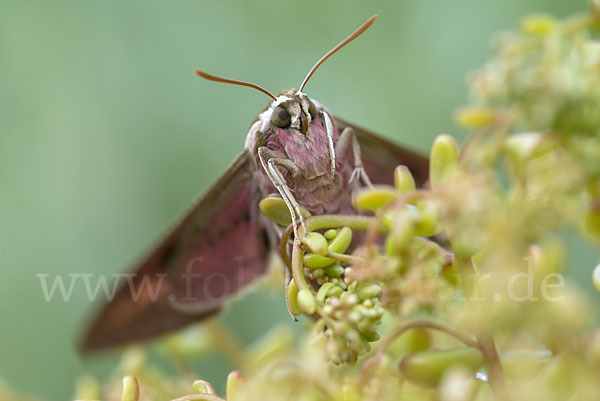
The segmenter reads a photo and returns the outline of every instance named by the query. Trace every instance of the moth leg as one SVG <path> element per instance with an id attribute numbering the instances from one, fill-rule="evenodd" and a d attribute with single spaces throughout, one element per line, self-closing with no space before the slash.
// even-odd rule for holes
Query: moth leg
<path id="1" fill-rule="evenodd" d="M 333 125 L 331 121 L 331 118 L 328 113 L 324 111 L 322 114 L 325 125 L 328 142 L 328 146 L 330 155 L 331 169 L 330 174 L 330 184 L 332 184 L 334 180 L 335 176 L 336 168 L 336 146 L 334 145 L 333 134 Z"/>
<path id="2" fill-rule="evenodd" d="M 349 180 L 350 183 L 359 183 L 361 179 L 367 186 L 371 187 L 372 183 L 365 170 L 362 162 L 360 146 L 357 138 L 352 128 L 347 126 L 342 132 L 336 146 L 336 152 L 339 154 L 344 154 L 351 145 L 354 159 L 354 169 Z"/>
<path id="3" fill-rule="evenodd" d="M 297 226 L 298 219 L 300 221 L 305 233 L 307 232 L 305 222 L 299 204 L 293 195 L 282 174 L 277 167 L 284 167 L 295 175 L 298 171 L 298 168 L 292 160 L 275 157 L 271 151 L 265 147 L 259 147 L 258 152 L 261 163 L 267 175 L 280 194 L 287 206 L 291 214 L 295 239 L 299 241 Z"/>

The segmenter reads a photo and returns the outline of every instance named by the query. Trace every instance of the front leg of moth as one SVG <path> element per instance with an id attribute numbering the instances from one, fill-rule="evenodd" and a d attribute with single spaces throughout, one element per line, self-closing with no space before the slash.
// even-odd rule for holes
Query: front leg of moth
<path id="1" fill-rule="evenodd" d="M 360 179 L 365 184 L 370 187 L 372 183 L 365 170 L 362 161 L 360 148 L 357 137 L 351 127 L 346 127 L 342 132 L 338 141 L 337 140 L 335 152 L 339 155 L 345 155 L 351 145 L 354 159 L 354 168 L 349 181 L 351 183 L 355 183 L 360 184 Z"/>
<path id="2" fill-rule="evenodd" d="M 259 157 L 264 170 L 272 183 L 278 191 L 289 209 L 291 215 L 295 239 L 299 241 L 297 225 L 299 219 L 305 233 L 307 232 L 306 227 L 299 203 L 295 199 L 281 172 L 277 167 L 283 167 L 290 171 L 292 174 L 296 174 L 299 170 L 295 163 L 291 160 L 277 157 L 266 147 L 260 147 L 258 150 Z"/>

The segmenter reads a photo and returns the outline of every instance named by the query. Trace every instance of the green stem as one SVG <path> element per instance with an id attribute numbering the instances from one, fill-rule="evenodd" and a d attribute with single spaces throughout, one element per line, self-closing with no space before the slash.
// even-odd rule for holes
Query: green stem
<path id="1" fill-rule="evenodd" d="M 506 378 L 503 371 L 498 353 L 492 336 L 480 338 L 478 342 L 488 368 L 488 382 L 497 400 L 506 401 L 512 400 L 508 393 L 508 388 Z"/>
<path id="2" fill-rule="evenodd" d="M 401 335 L 413 328 L 426 328 L 439 331 L 447 334 L 455 338 L 467 346 L 481 350 L 480 344 L 461 332 L 449 326 L 444 325 L 444 324 L 426 320 L 415 320 L 404 325 L 393 332 L 386 338 L 381 343 L 375 355 L 364 362 L 362 366 L 363 374 L 365 374 L 368 368 L 372 365 L 379 362 L 391 344 Z"/>
<path id="3" fill-rule="evenodd" d="M 303 259 L 304 251 L 298 242 L 294 241 L 293 245 L 291 266 L 292 276 L 297 287 L 299 291 L 310 287 L 308 284 L 304 275 L 304 268 Z"/>
<path id="4" fill-rule="evenodd" d="M 327 257 L 344 263 L 353 264 L 363 262 L 367 259 L 357 256 L 349 255 L 340 253 L 332 252 L 327 252 Z"/>

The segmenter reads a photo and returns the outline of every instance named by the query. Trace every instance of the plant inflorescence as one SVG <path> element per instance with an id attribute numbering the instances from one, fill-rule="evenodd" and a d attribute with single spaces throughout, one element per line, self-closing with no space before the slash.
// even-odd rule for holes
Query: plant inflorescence
<path id="1" fill-rule="evenodd" d="M 418 189 L 407 167 L 399 166 L 394 172 L 395 186 L 365 188 L 354 196 L 355 208 L 366 213 L 352 216 L 328 215 L 306 217 L 306 232 L 299 228 L 299 241 L 289 240 L 293 230 L 289 226 L 281 241 L 280 254 L 290 274 L 285 295 L 291 316 L 308 315 L 314 323 L 302 349 L 295 348 L 287 333 L 271 337 L 238 371 L 229 374 L 226 400 L 442 400 L 447 401 L 494 400 L 596 400 L 600 391 L 600 331 L 594 326 L 592 298 L 565 278 L 566 235 L 577 236 L 596 244 L 600 243 L 600 45 L 595 36 L 600 25 L 600 5 L 592 2 L 591 13 L 560 20 L 541 14 L 524 19 L 519 30 L 498 37 L 495 58 L 471 77 L 472 104 L 457 111 L 457 122 L 472 132 L 460 147 L 450 135 L 438 135 L 431 148 L 429 184 Z M 166 378 L 129 354 L 126 373 L 123 383 L 110 382 L 105 398 L 111 400 L 221 400 L 208 382 Z M 286 223 L 289 216 L 281 216 L 282 201 L 270 197 L 260 208 L 277 223 Z M 79 398 L 100 398 L 100 386 L 88 379 L 80 387 Z M 600 268 L 592 275 L 593 266 L 576 266 L 588 270 L 590 278 L 600 289 Z M 175 398 L 188 391 L 194 394 Z"/>

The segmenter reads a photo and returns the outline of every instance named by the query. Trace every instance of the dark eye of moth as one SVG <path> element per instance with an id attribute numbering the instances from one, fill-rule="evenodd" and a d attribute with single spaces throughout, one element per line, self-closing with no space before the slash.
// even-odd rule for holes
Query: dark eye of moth
<path id="1" fill-rule="evenodd" d="M 278 106 L 272 111 L 271 121 L 274 125 L 280 128 L 285 128 L 289 126 L 291 122 L 291 117 L 289 113 L 284 106 Z"/>

